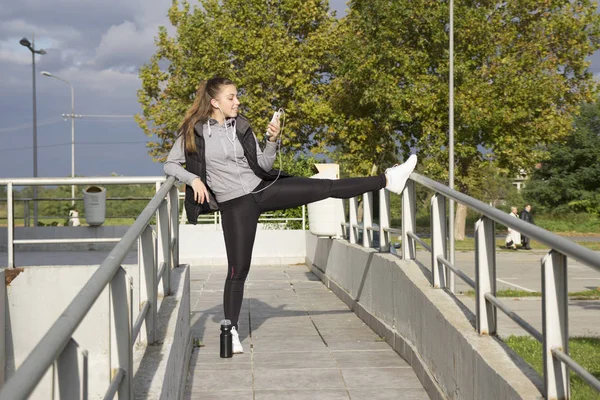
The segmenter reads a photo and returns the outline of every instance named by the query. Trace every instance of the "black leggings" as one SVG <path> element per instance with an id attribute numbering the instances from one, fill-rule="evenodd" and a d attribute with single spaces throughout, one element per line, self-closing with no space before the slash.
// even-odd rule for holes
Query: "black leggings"
<path id="1" fill-rule="evenodd" d="M 353 178 L 335 180 L 294 177 L 281 178 L 269 187 L 261 192 L 246 195 L 218 204 L 221 211 L 223 229 L 228 261 L 228 273 L 225 284 L 223 301 L 225 318 L 230 320 L 236 328 L 243 300 L 244 284 L 250 268 L 253 247 L 259 217 L 262 212 L 291 208 L 332 197 L 337 198 L 351 198 L 365 193 L 379 190 L 385 187 L 386 181 L 385 174 L 373 177 Z M 263 182 L 254 191 L 260 190 L 273 182 Z"/>

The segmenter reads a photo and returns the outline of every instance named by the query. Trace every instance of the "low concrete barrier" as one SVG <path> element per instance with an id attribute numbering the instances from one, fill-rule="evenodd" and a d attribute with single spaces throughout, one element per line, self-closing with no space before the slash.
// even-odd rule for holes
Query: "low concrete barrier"
<path id="1" fill-rule="evenodd" d="M 306 265 L 368 325 L 411 365 L 432 399 L 542 399 L 543 380 L 529 366 L 500 341 L 493 337 L 477 335 L 474 328 L 474 315 L 446 291 L 431 288 L 427 270 L 413 261 L 405 261 L 390 253 L 381 253 L 342 241 L 316 237 L 307 232 Z"/>
<path id="2" fill-rule="evenodd" d="M 58 266 L 28 267 L 15 270 L 4 286 L 4 295 L 0 296 L 0 313 L 5 325 L 0 325 L 4 346 L 0 347 L 0 364 L 7 380 L 13 375 L 43 336 L 97 269 L 97 265 L 83 266 Z M 135 376 L 134 381 L 136 399 L 175 399 L 183 397 L 192 344 L 190 330 L 190 275 L 188 266 L 181 266 L 171 270 L 171 295 L 162 298 L 158 312 L 158 344 L 147 346 L 144 325 L 133 350 Z M 88 355 L 88 381 L 87 386 L 89 398 L 102 398 L 107 389 L 111 378 L 110 347 L 111 340 L 109 334 L 110 313 L 109 288 L 106 287 L 73 335 L 79 352 L 86 351 Z M 132 298 L 133 310 L 132 321 L 136 320 L 140 310 L 140 278 L 138 265 L 123 265 L 133 283 Z M 56 385 L 54 368 L 50 368 L 29 399 L 46 399 Z M 83 379 L 73 370 L 73 379 Z M 4 279 L 8 270 L 3 270 L 0 278 Z M 0 384 L 3 377 L 0 373 Z"/>
<path id="3" fill-rule="evenodd" d="M 171 287 L 172 295 L 164 298 L 159 311 L 158 328 L 159 333 L 157 344 L 148 346 L 142 351 L 135 354 L 134 364 L 139 364 L 134 380 L 134 393 L 136 399 L 158 400 L 183 398 L 189 363 L 192 351 L 192 340 L 190 332 L 190 314 L 191 310 L 190 297 L 190 275 L 189 266 L 183 265 L 172 270 L 171 277 Z"/>
<path id="4" fill-rule="evenodd" d="M 275 265 L 304 263 L 306 251 L 306 230 L 282 230 L 258 229 L 256 235 L 252 260 L 252 265 Z M 180 251 L 180 262 L 195 265 L 227 265 L 227 259 L 223 234 L 218 225 L 179 225 Z"/>

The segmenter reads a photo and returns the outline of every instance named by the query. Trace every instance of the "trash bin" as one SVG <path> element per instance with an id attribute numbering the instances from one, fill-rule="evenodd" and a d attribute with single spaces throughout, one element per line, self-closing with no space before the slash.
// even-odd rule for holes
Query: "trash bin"
<path id="1" fill-rule="evenodd" d="M 91 226 L 99 226 L 103 224 L 105 220 L 106 208 L 106 187 L 91 186 L 83 190 L 84 205 L 86 222 Z"/>
<path id="2" fill-rule="evenodd" d="M 323 200 L 311 203 L 307 205 L 308 213 L 309 229 L 312 234 L 318 236 L 341 237 L 342 233 L 341 223 L 344 222 L 343 199 L 329 198 Z M 337 179 L 339 175 L 339 166 L 336 164 L 316 164 L 317 169 L 321 172 L 317 174 L 310 177 L 312 178 L 319 179 Z"/>

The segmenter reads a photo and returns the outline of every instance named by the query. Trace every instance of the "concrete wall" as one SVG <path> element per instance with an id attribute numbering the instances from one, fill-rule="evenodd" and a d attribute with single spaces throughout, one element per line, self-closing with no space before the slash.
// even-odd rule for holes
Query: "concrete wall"
<path id="1" fill-rule="evenodd" d="M 8 380 L 96 270 L 99 266 L 44 266 L 23 268 L 21 273 L 6 287 L 6 293 L 0 301 L 0 310 L 5 326 L 4 355 L 0 350 L 0 360 L 4 359 L 4 373 Z M 161 396 L 147 398 L 178 398 L 181 393 L 191 352 L 189 283 L 189 267 L 184 266 L 172 270 L 171 287 L 172 295 L 163 298 L 159 306 L 159 345 L 146 347 L 145 324 L 134 347 L 134 372 L 138 375 L 159 379 L 163 387 Z M 80 349 L 88 351 L 88 379 L 89 399 L 102 399 L 111 379 L 109 323 L 109 291 L 106 287 L 73 335 Z M 124 265 L 125 270 L 133 282 L 133 309 L 132 322 L 136 320 L 141 307 L 140 278 L 138 265 Z M 55 372 L 51 366 L 29 399 L 48 399 L 52 389 L 52 377 Z M 152 363 L 154 353 L 158 355 Z"/>
<path id="2" fill-rule="evenodd" d="M 304 263 L 306 252 L 306 230 L 264 230 L 258 229 L 254 246 L 252 262 L 254 265 L 289 264 Z M 223 234 L 218 225 L 180 225 L 180 263 L 189 263 L 195 265 L 226 265 L 227 261 Z"/>
<path id="3" fill-rule="evenodd" d="M 5 318 L 6 324 L 6 332 L 5 345 L 6 357 L 5 372 L 8 380 L 63 311 L 95 271 L 97 266 L 72 266 L 68 267 L 48 266 L 27 268 L 6 287 L 7 303 Z M 89 385 L 90 399 L 102 398 L 100 394 L 105 392 L 110 382 L 110 365 L 108 356 L 110 343 L 108 326 L 109 314 L 109 289 L 105 289 L 73 335 L 80 347 L 88 351 Z M 51 393 L 53 368 L 51 367 L 32 394 L 30 399 L 49 399 L 48 394 Z"/>
<path id="4" fill-rule="evenodd" d="M 307 250 L 306 263 L 348 306 L 403 357 L 411 364 L 432 399 L 541 399 L 542 382 L 538 375 L 496 338 L 477 335 L 473 326 L 474 316 L 445 291 L 432 288 L 429 282 L 428 272 L 414 262 L 402 260 L 391 254 L 381 253 L 342 241 L 316 237 L 307 232 Z"/>
<path id="5" fill-rule="evenodd" d="M 190 330 L 190 317 L 191 313 L 190 294 L 190 272 L 188 266 L 183 266 L 172 270 L 171 281 L 172 296 L 164 298 L 159 315 L 158 328 L 159 332 L 157 344 L 147 347 L 143 353 L 137 352 L 138 357 L 143 356 L 134 364 L 139 365 L 134 381 L 134 391 L 136 399 L 176 399 L 183 398 L 185 391 L 185 386 L 192 349 L 192 340 Z"/>

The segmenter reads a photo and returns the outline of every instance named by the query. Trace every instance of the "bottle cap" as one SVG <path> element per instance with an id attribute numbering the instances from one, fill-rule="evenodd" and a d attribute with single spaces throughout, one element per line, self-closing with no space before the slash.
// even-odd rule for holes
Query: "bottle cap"
<path id="1" fill-rule="evenodd" d="M 227 330 L 231 329 L 231 321 L 228 319 L 223 319 L 220 324 L 221 324 L 221 329 L 223 329 Z"/>

